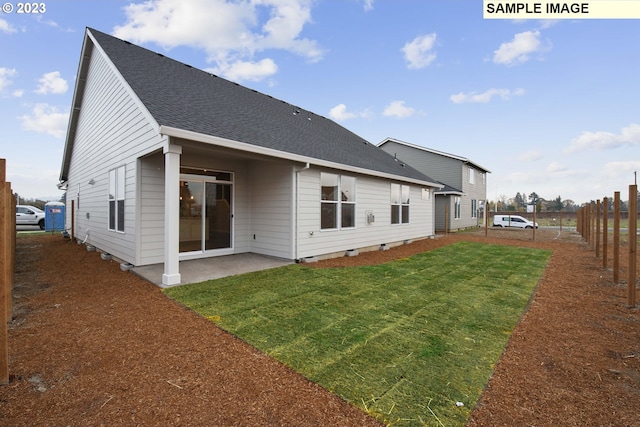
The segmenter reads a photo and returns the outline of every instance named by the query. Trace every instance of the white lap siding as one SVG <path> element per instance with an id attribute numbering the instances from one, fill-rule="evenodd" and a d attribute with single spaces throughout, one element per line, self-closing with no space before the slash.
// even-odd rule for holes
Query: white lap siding
<path id="1" fill-rule="evenodd" d="M 249 244 L 251 252 L 288 259 L 293 259 L 292 248 L 292 222 L 293 211 L 292 204 L 292 174 L 293 168 L 290 163 L 272 162 L 252 162 L 250 169 L 251 191 L 251 224 L 249 236 Z"/>
<path id="2" fill-rule="evenodd" d="M 326 172 L 356 177 L 356 228 L 329 230 L 320 230 L 320 170 L 312 168 L 300 173 L 298 188 L 299 216 L 297 237 L 298 241 L 298 258 L 324 255 L 348 250 L 393 243 L 422 238 L 434 235 L 433 212 L 433 194 L 423 199 L 422 186 L 345 172 L 327 170 Z M 410 186 L 410 224 L 391 224 L 391 182 Z M 367 223 L 367 213 L 372 213 L 375 217 L 375 222 Z"/>
<path id="3" fill-rule="evenodd" d="M 68 175 L 67 209 L 67 227 L 71 227 L 71 200 L 76 200 L 75 231 L 77 237 L 126 262 L 136 263 L 136 229 L 137 221 L 136 200 L 138 172 L 137 158 L 159 146 L 161 138 L 154 123 L 146 111 L 118 77 L 98 49 L 93 49 L 82 102 Z M 109 171 L 122 166 L 126 168 L 124 232 L 108 230 Z"/>
<path id="4" fill-rule="evenodd" d="M 149 156 L 139 159 L 139 178 L 140 182 L 139 195 L 139 218 L 138 261 L 137 265 L 144 265 L 160 263 L 164 262 L 164 216 L 165 212 L 164 163 L 164 156 L 161 151 Z"/>

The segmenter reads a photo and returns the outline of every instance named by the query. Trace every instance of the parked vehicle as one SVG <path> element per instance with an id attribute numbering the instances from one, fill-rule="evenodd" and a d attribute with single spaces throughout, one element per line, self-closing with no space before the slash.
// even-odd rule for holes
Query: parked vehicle
<path id="1" fill-rule="evenodd" d="M 16 225 L 35 225 L 39 226 L 41 230 L 45 230 L 45 212 L 33 206 L 27 205 L 16 205 Z"/>
<path id="2" fill-rule="evenodd" d="M 528 220 L 522 216 L 516 215 L 495 215 L 493 221 L 493 227 L 510 227 L 530 229 L 534 228 L 538 228 L 538 224 Z"/>

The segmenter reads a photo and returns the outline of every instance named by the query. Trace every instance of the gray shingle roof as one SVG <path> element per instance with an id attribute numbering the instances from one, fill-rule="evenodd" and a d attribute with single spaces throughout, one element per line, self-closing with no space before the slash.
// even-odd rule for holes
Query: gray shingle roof
<path id="1" fill-rule="evenodd" d="M 440 189 L 435 191 L 436 196 L 437 195 L 442 195 L 457 194 L 461 195 L 465 193 L 461 192 L 463 191 L 453 187 L 445 184 L 440 181 L 436 181 L 444 187 Z"/>
<path id="2" fill-rule="evenodd" d="M 387 138 L 376 145 L 380 147 L 388 143 L 394 143 L 406 146 L 421 151 L 433 154 L 434 155 L 441 156 L 446 158 L 455 159 L 465 164 L 469 164 L 482 171 L 490 173 L 491 171 L 465 157 L 440 151 L 422 146 L 399 140 L 391 137 L 387 137 Z"/>
<path id="3" fill-rule="evenodd" d="M 420 172 L 395 160 L 391 155 L 331 120 L 256 91 L 179 62 L 141 47 L 89 28 L 89 31 L 157 122 L 161 125 L 250 144 L 279 151 L 431 183 L 435 181 Z M 294 115 L 294 109 L 300 112 Z"/>

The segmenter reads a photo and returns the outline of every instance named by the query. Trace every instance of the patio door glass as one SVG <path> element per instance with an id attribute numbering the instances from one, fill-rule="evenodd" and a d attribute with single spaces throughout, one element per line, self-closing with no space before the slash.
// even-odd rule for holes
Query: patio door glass
<path id="1" fill-rule="evenodd" d="M 221 184 L 209 182 L 205 182 L 206 215 L 204 229 L 204 249 L 207 250 L 227 248 L 231 247 L 231 184 Z"/>
<path id="2" fill-rule="evenodd" d="M 231 248 L 232 244 L 232 184 L 215 182 L 206 176 L 201 179 L 190 177 L 180 181 L 180 196 L 179 249 L 180 253 L 212 251 L 213 250 Z"/>

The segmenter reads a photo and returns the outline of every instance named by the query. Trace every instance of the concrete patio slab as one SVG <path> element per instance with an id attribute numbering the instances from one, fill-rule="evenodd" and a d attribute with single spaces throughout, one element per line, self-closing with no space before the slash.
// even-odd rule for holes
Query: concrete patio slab
<path id="1" fill-rule="evenodd" d="M 238 254 L 184 261 L 179 262 L 179 268 L 181 276 L 181 285 L 200 282 L 240 274 L 280 267 L 294 263 L 294 261 L 290 260 L 249 253 Z M 150 282 L 162 287 L 162 276 L 164 269 L 164 264 L 154 264 L 154 265 L 134 267 L 131 271 L 137 274 Z"/>

